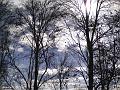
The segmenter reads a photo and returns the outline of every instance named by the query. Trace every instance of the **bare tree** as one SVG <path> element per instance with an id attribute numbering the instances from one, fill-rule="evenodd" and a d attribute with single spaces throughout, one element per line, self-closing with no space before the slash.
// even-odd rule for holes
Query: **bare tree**
<path id="1" fill-rule="evenodd" d="M 96 0 L 96 2 L 91 1 L 93 0 L 88 1 L 86 0 L 82 0 L 80 4 L 76 1 L 71 1 L 71 4 L 70 4 L 73 9 L 76 10 L 76 12 L 72 11 L 72 9 L 70 9 L 71 13 L 71 17 L 72 16 L 74 20 L 73 22 L 75 25 L 75 30 L 78 31 L 76 37 L 78 38 L 76 39 L 73 37 L 76 36 L 72 34 L 72 33 L 70 33 L 71 36 L 74 42 L 78 47 L 77 53 L 81 56 L 79 60 L 80 64 L 81 70 L 85 72 L 85 73 L 82 72 L 81 74 L 83 77 L 88 88 L 88 90 L 93 90 L 94 84 L 94 66 L 94 47 L 95 47 L 98 40 L 101 40 L 102 37 L 104 37 L 104 35 L 110 31 L 111 31 L 111 28 L 103 30 L 104 26 L 105 25 L 101 24 L 102 16 L 102 10 L 103 10 L 108 7 L 109 7 L 110 2 L 106 0 Z M 81 42 L 82 41 L 86 43 L 84 51 L 82 48 Z M 83 63 L 85 67 L 86 66 L 87 70 L 86 72 L 83 68 Z M 93 11 L 92 12 L 93 8 L 92 5 L 96 6 L 95 7 L 95 10 Z M 68 24 L 68 29 L 70 29 L 70 27 Z M 107 3 L 107 5 L 105 4 L 103 3 Z M 83 10 L 81 9 L 84 8 Z M 102 29 L 100 28 L 103 27 Z M 71 32 L 71 29 L 70 31 Z"/>
<path id="2" fill-rule="evenodd" d="M 16 59 L 11 54 L 11 65 L 19 74 L 23 81 L 24 79 L 25 88 L 27 90 L 32 90 L 34 87 L 34 90 L 38 90 L 39 87 L 48 80 L 52 78 L 53 77 L 45 78 L 47 74 L 47 70 L 49 66 L 49 61 L 51 56 L 50 54 L 50 50 L 52 41 L 55 37 L 55 33 L 59 31 L 59 29 L 56 25 L 56 23 L 62 16 L 63 18 L 65 14 L 66 16 L 66 10 L 64 9 L 63 8 L 64 3 L 59 1 L 49 0 L 37 1 L 39 0 L 28 0 L 27 2 L 23 4 L 23 8 L 19 8 L 16 10 L 18 19 L 17 25 L 21 27 L 22 29 L 22 33 L 26 35 L 26 33 L 30 33 L 30 37 L 26 36 L 25 36 L 30 44 L 30 48 L 29 49 L 30 51 L 28 65 L 27 69 L 27 73 L 20 68 L 16 63 Z"/>

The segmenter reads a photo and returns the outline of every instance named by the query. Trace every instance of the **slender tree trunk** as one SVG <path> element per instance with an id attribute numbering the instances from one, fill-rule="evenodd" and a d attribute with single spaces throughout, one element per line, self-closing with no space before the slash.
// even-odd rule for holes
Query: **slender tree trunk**
<path id="1" fill-rule="evenodd" d="M 88 90 L 93 90 L 93 51 L 91 46 L 89 49 L 89 55 L 88 68 L 88 73 L 89 81 L 89 85 Z"/>
<path id="2" fill-rule="evenodd" d="M 88 56 L 89 54 L 88 59 L 88 80 L 89 78 L 88 85 L 88 90 L 93 90 L 93 47 L 91 39 L 90 35 L 91 37 L 90 33 L 89 24 L 89 17 L 86 11 L 86 21 L 85 19 L 86 27 L 86 31 L 85 29 L 86 37 L 87 44 Z"/>
<path id="3" fill-rule="evenodd" d="M 107 90 L 109 90 L 109 82 L 107 85 Z"/>
<path id="4" fill-rule="evenodd" d="M 59 76 L 60 88 L 60 90 L 62 90 L 62 79 L 61 81 L 62 77 L 61 79 L 61 74 L 60 72 Z"/>
<path id="5" fill-rule="evenodd" d="M 89 79 L 88 84 L 89 82 L 88 90 L 93 90 L 93 48 L 92 43 L 89 38 L 87 41 L 87 46 L 89 55 L 88 60 L 88 77 Z"/>
<path id="6" fill-rule="evenodd" d="M 38 42 L 36 42 L 36 46 L 35 55 L 35 74 L 34 72 L 35 76 L 34 86 L 34 90 L 38 90 L 37 79 L 38 81 L 38 67 L 39 69 L 38 62 L 39 57 L 38 59 L 39 51 L 39 46 Z"/>

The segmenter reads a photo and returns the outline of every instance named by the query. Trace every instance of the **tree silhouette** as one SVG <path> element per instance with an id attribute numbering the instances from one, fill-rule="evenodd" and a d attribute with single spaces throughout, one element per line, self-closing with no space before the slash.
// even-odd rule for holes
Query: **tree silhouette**
<path id="1" fill-rule="evenodd" d="M 30 44 L 29 50 L 30 50 L 28 66 L 27 70 L 27 76 L 26 78 L 25 72 L 20 69 L 21 68 L 17 66 L 14 59 L 12 59 L 13 61 L 13 63 L 11 64 L 17 71 L 23 79 L 25 83 L 26 87 L 25 86 L 26 90 L 32 90 L 34 87 L 34 90 L 38 90 L 42 84 L 51 78 L 45 78 L 47 74 L 47 70 L 49 66 L 50 56 L 51 56 L 49 51 L 51 47 L 52 41 L 56 37 L 53 35 L 59 31 L 59 29 L 56 25 L 56 22 L 61 19 L 60 18 L 65 16 L 66 15 L 66 11 L 63 7 L 64 3 L 59 1 L 49 0 L 37 1 L 39 0 L 27 0 L 23 5 L 23 7 L 19 8 L 16 9 L 18 20 L 19 21 L 15 22 L 17 26 L 23 27 L 22 28 L 22 32 L 25 36 L 28 33 L 30 33 L 30 37 L 26 36 L 27 39 Z M 44 68 L 44 72 L 43 73 L 39 74 L 40 70 L 43 70 Z"/>
<path id="2" fill-rule="evenodd" d="M 87 73 L 82 73 L 82 75 L 87 85 L 88 89 L 89 90 L 93 90 L 94 84 L 94 48 L 96 45 L 97 41 L 102 40 L 100 39 L 104 37 L 104 35 L 105 35 L 111 31 L 112 30 L 111 28 L 107 29 L 104 29 L 103 31 L 103 26 L 102 22 L 103 18 L 101 17 L 104 17 L 100 14 L 102 14 L 102 10 L 106 9 L 104 8 L 108 6 L 109 6 L 109 2 L 105 2 L 108 0 L 95 0 L 97 1 L 93 3 L 95 4 L 93 4 L 92 0 L 89 3 L 89 7 L 85 4 L 87 3 L 82 3 L 86 0 L 83 0 L 79 6 L 78 4 L 80 3 L 78 2 L 71 1 L 71 4 L 70 4 L 73 9 L 77 11 L 75 12 L 70 9 L 70 14 L 73 19 L 73 24 L 74 24 L 73 26 L 76 32 L 77 31 L 79 32 L 76 35 L 77 39 L 76 41 L 73 37 L 75 35 L 71 34 L 71 36 L 72 38 L 74 43 L 76 44 L 78 48 L 77 53 L 79 53 L 80 58 L 79 60 L 83 63 L 80 63 L 81 70 L 85 64 L 86 65 L 87 71 L 83 71 L 85 72 Z M 84 42 L 86 43 L 85 48 L 83 51 L 81 43 Z M 94 14 L 93 13 L 92 8 L 93 10 L 92 5 L 96 5 Z M 72 31 L 69 25 L 67 25 L 70 30 L 70 32 Z M 81 9 L 83 4 L 84 8 L 84 10 Z M 104 3 L 107 3 L 107 5 L 104 5 Z"/>

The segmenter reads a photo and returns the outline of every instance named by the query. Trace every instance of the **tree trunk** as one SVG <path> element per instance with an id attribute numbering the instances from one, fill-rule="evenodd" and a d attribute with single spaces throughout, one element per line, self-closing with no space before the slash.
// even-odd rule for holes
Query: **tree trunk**
<path id="1" fill-rule="evenodd" d="M 107 90 L 109 90 L 109 82 L 107 85 Z"/>
<path id="2" fill-rule="evenodd" d="M 60 90 L 62 90 L 62 79 L 61 81 L 62 77 L 61 79 L 61 73 L 59 73 L 59 78 L 60 86 Z"/>
<path id="3" fill-rule="evenodd" d="M 39 57 L 38 59 L 39 51 L 39 45 L 37 41 L 36 45 L 35 56 L 35 74 L 34 72 L 35 76 L 34 86 L 34 90 L 38 90 L 37 79 L 38 81 L 38 67 L 39 69 L 38 62 Z"/>
<path id="4" fill-rule="evenodd" d="M 89 81 L 88 84 L 89 82 L 88 90 L 93 90 L 93 52 L 92 43 L 90 42 L 88 42 L 88 51 L 89 55 L 88 62 L 88 75 Z"/>
<path id="5" fill-rule="evenodd" d="M 85 29 L 86 37 L 87 44 L 88 56 L 89 54 L 88 59 L 88 80 L 89 78 L 88 83 L 88 90 L 93 90 L 93 48 L 92 41 L 90 37 L 90 33 L 89 24 L 88 20 L 89 22 L 89 17 L 87 13 L 86 14 L 86 21 L 85 19 L 86 23 L 86 31 Z"/>

